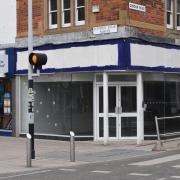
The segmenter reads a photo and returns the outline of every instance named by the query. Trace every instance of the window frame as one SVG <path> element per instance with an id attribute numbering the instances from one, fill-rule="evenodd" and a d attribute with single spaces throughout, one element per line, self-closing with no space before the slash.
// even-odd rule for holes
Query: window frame
<path id="1" fill-rule="evenodd" d="M 173 29 L 173 25 L 174 25 L 173 21 L 174 17 L 173 19 L 174 13 L 174 5 L 173 0 L 169 0 L 171 1 L 171 10 L 168 10 L 167 7 L 167 2 L 168 0 L 166 2 L 166 15 L 168 18 L 168 13 L 170 13 L 170 25 L 169 23 L 168 25 L 166 21 L 167 27 L 169 29 Z M 166 20 L 167 22 L 167 17 Z"/>
<path id="2" fill-rule="evenodd" d="M 61 17 L 61 22 L 62 20 L 61 26 L 64 27 L 70 27 L 72 23 L 71 22 L 71 0 L 70 1 L 70 8 L 68 9 L 64 9 L 64 0 L 61 0 L 61 13 L 60 11 Z M 69 10 L 70 12 L 70 23 L 65 23 L 64 24 L 65 20 L 64 12 Z"/>
<path id="3" fill-rule="evenodd" d="M 48 0 L 48 24 L 49 28 L 48 26 L 49 29 L 54 29 L 58 28 L 58 6 L 56 10 L 51 10 L 51 0 Z M 57 16 L 57 23 L 56 24 L 52 24 L 52 20 L 51 22 L 52 18 L 52 13 L 55 12 L 56 12 Z"/>
<path id="4" fill-rule="evenodd" d="M 177 24 L 178 17 L 178 15 L 180 19 L 180 12 L 178 12 L 178 2 L 177 4 L 178 0 L 176 0 L 176 22 Z M 178 26 L 176 27 L 179 32 L 180 29 L 180 23 L 179 26 L 176 24 Z M 179 5 L 180 5 L 180 4 L 179 3 Z M 180 8 L 179 7 L 179 9 L 180 9 Z"/>
<path id="5" fill-rule="evenodd" d="M 80 8 L 84 8 L 84 12 L 85 14 L 86 2 L 85 0 L 84 1 L 84 6 L 77 6 L 77 1 L 79 0 L 75 0 L 75 4 L 74 9 L 75 7 L 75 14 L 74 12 L 75 18 L 75 25 L 78 26 L 85 25 L 86 17 L 86 13 L 85 15 L 85 19 L 80 21 L 78 21 L 78 9 Z"/>

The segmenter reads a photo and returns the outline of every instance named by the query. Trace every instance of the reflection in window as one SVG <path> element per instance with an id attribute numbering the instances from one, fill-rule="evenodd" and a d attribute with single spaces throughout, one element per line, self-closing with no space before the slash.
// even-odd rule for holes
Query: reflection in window
<path id="1" fill-rule="evenodd" d="M 104 137 L 104 119 L 105 118 L 101 117 L 99 119 L 99 137 Z"/>
<path id="2" fill-rule="evenodd" d="M 121 90 L 121 100 L 122 112 L 134 112 L 138 111 L 136 110 L 137 108 L 136 91 L 136 87 L 132 86 L 133 87 L 129 86 L 131 87 L 123 87 L 122 85 Z"/>
<path id="3" fill-rule="evenodd" d="M 144 82 L 144 104 L 146 104 L 146 109 L 144 112 L 144 131 L 145 135 L 151 135 L 156 134 L 155 122 L 154 120 L 155 116 L 160 117 L 165 117 L 176 116 L 180 114 L 180 82 L 170 82 L 166 81 L 162 82 L 156 82 Z M 163 120 L 159 121 L 159 123 L 160 133 L 163 134 L 169 132 L 175 132 L 180 131 L 180 126 L 177 125 L 180 123 L 180 119 L 172 119 L 170 120 Z"/>
<path id="4" fill-rule="evenodd" d="M 116 137 L 117 136 L 117 132 L 116 127 L 117 127 L 116 122 L 116 117 L 109 117 L 108 121 L 109 123 L 109 137 Z"/>
<path id="5" fill-rule="evenodd" d="M 35 132 L 45 134 L 69 135 L 70 130 L 74 131 L 76 135 L 93 135 L 93 102 L 92 83 L 86 82 L 62 82 L 64 83 L 58 82 L 54 83 L 54 82 L 39 82 L 35 84 L 35 88 L 36 92 L 35 99 Z M 49 87 L 52 91 L 47 92 Z"/>
<path id="6" fill-rule="evenodd" d="M 137 135 L 137 118 L 135 117 L 122 117 L 121 120 L 121 136 L 124 137 L 136 137 Z"/>

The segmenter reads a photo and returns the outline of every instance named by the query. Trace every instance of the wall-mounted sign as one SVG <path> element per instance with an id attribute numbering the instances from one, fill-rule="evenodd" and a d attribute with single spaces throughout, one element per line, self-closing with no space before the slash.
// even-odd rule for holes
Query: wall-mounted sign
<path id="1" fill-rule="evenodd" d="M 142 5 L 137 4 L 129 2 L 129 9 L 132 9 L 137 11 L 146 12 L 146 7 Z"/>
<path id="2" fill-rule="evenodd" d="M 112 33 L 116 33 L 117 31 L 117 25 L 106 25 L 108 26 L 104 26 L 94 27 L 93 30 L 93 34 L 97 35 L 100 34 Z"/>
<path id="3" fill-rule="evenodd" d="M 0 55 L 0 77 L 2 73 L 3 74 L 4 74 L 8 72 L 8 56 L 6 55 Z"/>

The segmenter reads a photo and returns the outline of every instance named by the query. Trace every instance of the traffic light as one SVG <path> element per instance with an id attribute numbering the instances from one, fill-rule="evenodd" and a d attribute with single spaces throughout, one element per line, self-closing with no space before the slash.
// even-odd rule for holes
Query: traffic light
<path id="1" fill-rule="evenodd" d="M 42 69 L 42 66 L 46 64 L 47 62 L 47 55 L 46 54 L 38 53 L 31 53 L 29 56 L 29 63 L 34 66 L 35 69 Z"/>

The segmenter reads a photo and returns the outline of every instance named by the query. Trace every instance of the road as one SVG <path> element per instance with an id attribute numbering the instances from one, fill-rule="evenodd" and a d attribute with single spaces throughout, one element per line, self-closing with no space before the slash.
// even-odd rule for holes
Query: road
<path id="1" fill-rule="evenodd" d="M 108 162 L 94 163 L 70 167 L 62 168 L 47 169 L 36 171 L 12 174 L 5 174 L 0 176 L 0 180 L 6 180 L 4 179 L 15 180 L 97 180 L 139 180 L 167 180 L 180 179 L 180 154 L 179 150 L 175 150 L 177 151 L 166 152 L 154 155 L 149 155 L 141 157 L 131 158 L 124 160 L 106 161 Z"/>

